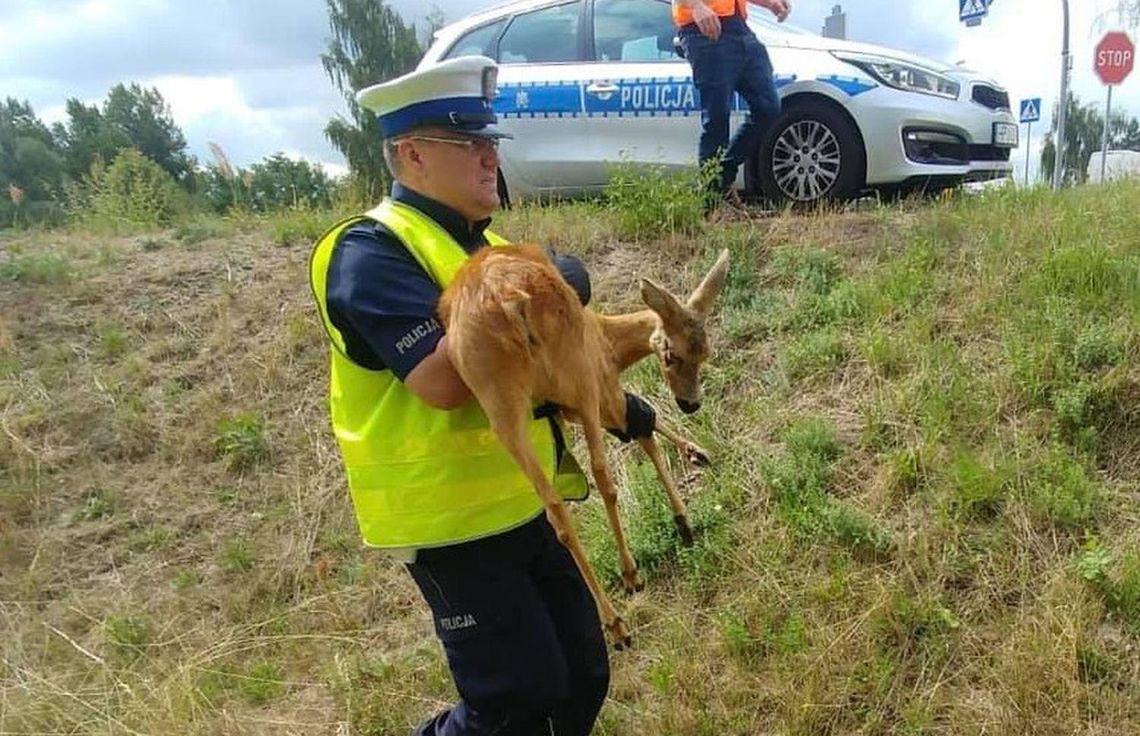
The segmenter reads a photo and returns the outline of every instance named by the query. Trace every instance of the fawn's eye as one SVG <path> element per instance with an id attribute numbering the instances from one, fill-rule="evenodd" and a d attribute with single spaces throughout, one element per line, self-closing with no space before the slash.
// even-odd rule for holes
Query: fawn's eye
<path id="1" fill-rule="evenodd" d="M 673 353 L 667 346 L 663 352 L 663 361 L 666 367 L 672 367 L 680 362 L 680 358 Z"/>

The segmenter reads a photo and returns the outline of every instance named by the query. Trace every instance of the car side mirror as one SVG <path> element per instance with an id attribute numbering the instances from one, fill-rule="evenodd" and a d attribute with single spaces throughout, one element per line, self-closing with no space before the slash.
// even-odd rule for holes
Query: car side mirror
<path id="1" fill-rule="evenodd" d="M 671 38 L 672 52 L 678 57 L 684 59 L 685 57 L 684 51 L 680 39 L 679 35 L 675 35 Z M 660 44 L 664 37 L 659 36 L 659 50 L 666 51 L 670 50 L 666 47 Z"/>

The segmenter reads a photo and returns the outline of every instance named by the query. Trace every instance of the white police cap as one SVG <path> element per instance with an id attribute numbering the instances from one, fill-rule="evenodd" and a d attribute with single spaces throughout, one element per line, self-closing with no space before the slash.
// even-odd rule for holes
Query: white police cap
<path id="1" fill-rule="evenodd" d="M 409 73 L 395 79 L 360 90 L 356 95 L 357 102 L 377 115 L 382 136 L 386 138 L 398 136 L 424 126 L 440 126 L 470 135 L 495 138 L 513 138 L 495 127 L 498 120 L 491 106 L 495 96 L 498 67 L 492 59 L 482 56 L 469 56 L 444 61 Z"/>

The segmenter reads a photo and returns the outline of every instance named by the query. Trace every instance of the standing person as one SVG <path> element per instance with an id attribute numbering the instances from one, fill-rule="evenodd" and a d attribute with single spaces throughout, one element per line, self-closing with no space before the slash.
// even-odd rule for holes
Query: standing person
<path id="1" fill-rule="evenodd" d="M 767 50 L 745 23 L 748 3 L 770 10 L 781 23 L 790 13 L 790 3 L 786 0 L 672 0 L 673 15 L 684 54 L 690 64 L 701 111 L 701 128 L 697 157 L 702 166 L 710 159 L 723 155 L 720 177 L 712 183 L 715 189 L 710 195 L 710 209 L 723 201 L 738 206 L 741 200 L 733 187 L 740 166 L 755 152 L 768 128 L 780 113 L 780 99 L 774 83 L 772 66 Z M 729 141 L 729 119 L 733 95 L 740 92 L 749 109 L 747 118 Z"/>
<path id="2" fill-rule="evenodd" d="M 435 315 L 437 298 L 469 255 L 482 247 L 506 242 L 486 228 L 499 204 L 497 181 L 499 132 L 491 106 L 498 67 L 485 56 L 453 59 L 359 91 L 357 101 L 377 114 L 386 162 L 395 180 L 390 197 L 368 213 L 338 223 L 316 243 L 310 265 L 311 284 L 331 348 L 330 409 L 363 542 L 403 560 L 429 606 L 461 701 L 418 727 L 420 736 L 535 735 L 586 736 L 592 728 L 610 683 L 607 651 L 595 603 L 571 557 L 546 520 L 538 494 L 489 427 L 488 420 L 449 360 L 443 328 Z M 585 479 L 565 447 L 555 411 L 546 411 L 532 421 L 528 432 L 553 481 L 566 498 L 585 497 Z M 589 297 L 589 278 L 578 259 L 561 255 L 554 262 L 585 304 Z M 626 435 L 653 433 L 653 411 L 630 394 Z"/>

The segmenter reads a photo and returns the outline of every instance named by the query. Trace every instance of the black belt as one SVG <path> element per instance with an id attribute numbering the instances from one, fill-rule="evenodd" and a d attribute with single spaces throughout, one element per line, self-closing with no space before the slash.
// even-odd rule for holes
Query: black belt
<path id="1" fill-rule="evenodd" d="M 552 430 L 556 453 L 556 467 L 558 466 L 566 450 L 566 442 L 560 425 L 557 420 L 561 413 L 561 406 L 552 402 L 547 402 L 540 405 L 533 410 L 532 415 L 533 419 L 547 419 Z"/>

